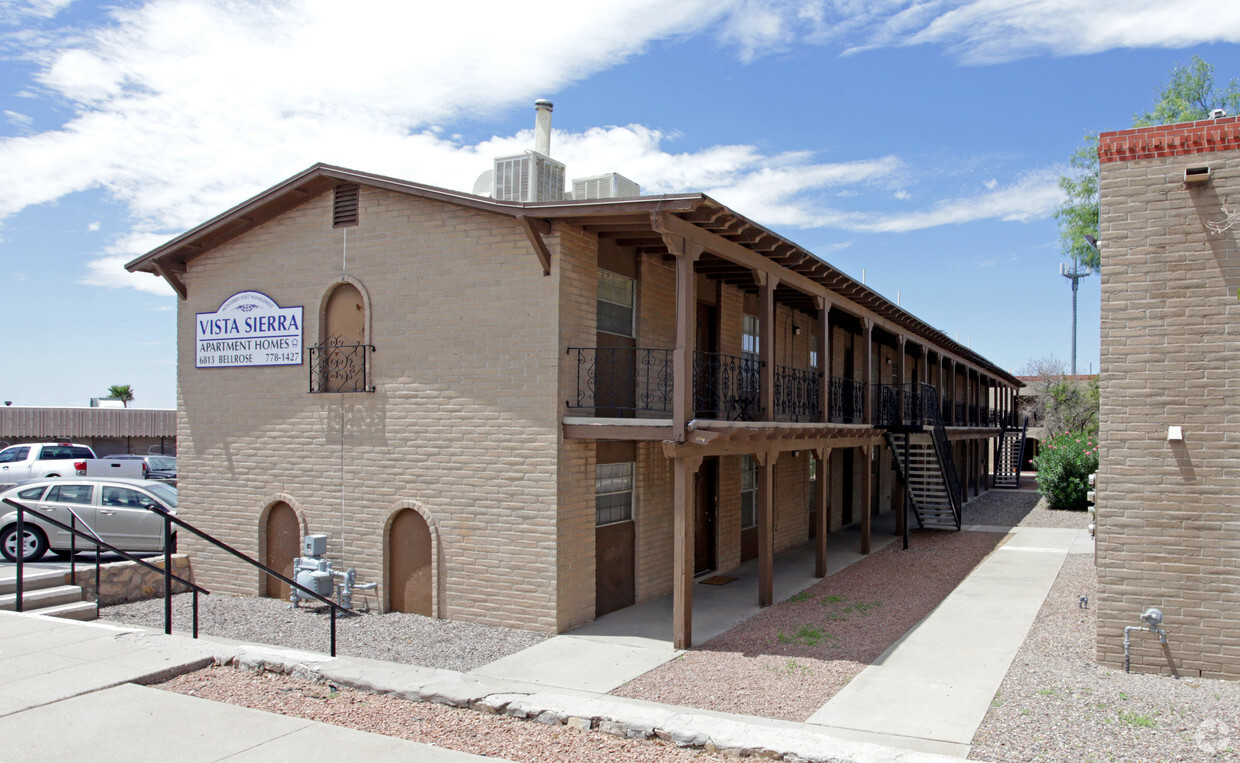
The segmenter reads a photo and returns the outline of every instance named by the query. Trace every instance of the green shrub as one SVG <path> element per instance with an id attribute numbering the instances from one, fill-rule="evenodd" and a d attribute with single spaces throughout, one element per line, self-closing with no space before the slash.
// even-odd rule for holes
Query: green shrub
<path id="1" fill-rule="evenodd" d="M 1051 509 L 1085 509 L 1087 505 L 1088 477 L 1098 469 L 1098 443 L 1096 438 L 1081 432 L 1066 432 L 1046 440 L 1033 461 L 1036 470 L 1039 492 L 1046 497 Z"/>

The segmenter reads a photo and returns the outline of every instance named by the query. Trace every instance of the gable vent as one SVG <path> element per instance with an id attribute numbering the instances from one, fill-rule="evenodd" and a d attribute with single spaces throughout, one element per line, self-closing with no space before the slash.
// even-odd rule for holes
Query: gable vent
<path id="1" fill-rule="evenodd" d="M 359 207 L 360 189 L 358 185 L 353 183 L 343 183 L 336 185 L 335 190 L 333 208 L 333 228 L 349 227 L 358 225 L 359 219 Z"/>

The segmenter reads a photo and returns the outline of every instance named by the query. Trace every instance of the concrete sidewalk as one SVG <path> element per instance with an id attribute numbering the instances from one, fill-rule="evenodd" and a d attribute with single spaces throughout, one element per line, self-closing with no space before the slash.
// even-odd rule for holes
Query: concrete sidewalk
<path id="1" fill-rule="evenodd" d="M 456 763 L 483 758 L 408 741 L 196 698 L 143 686 L 246 653 L 246 648 L 217 642 L 159 635 L 97 623 L 88 623 L 0 611 L 0 732 L 6 761 L 45 761 L 52 759 L 151 761 L 321 761 L 395 759 Z"/>
<path id="2" fill-rule="evenodd" d="M 1093 544 L 1087 530 L 1044 528 L 1013 528 L 1013 537 L 978 566 L 940 605 L 807 720 L 807 725 L 847 738 L 966 757 L 973 738 L 1068 554 L 1091 552 Z M 1009 528 L 976 528 L 972 530 L 1007 532 Z"/>

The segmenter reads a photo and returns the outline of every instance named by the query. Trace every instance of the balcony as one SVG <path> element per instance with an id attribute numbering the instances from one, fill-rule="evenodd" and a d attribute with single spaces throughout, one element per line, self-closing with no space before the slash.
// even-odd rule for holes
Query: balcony
<path id="1" fill-rule="evenodd" d="M 375 388 L 371 383 L 370 362 L 375 349 L 374 345 L 348 344 L 336 336 L 321 344 L 309 348 L 309 393 L 341 393 L 374 392 Z"/>

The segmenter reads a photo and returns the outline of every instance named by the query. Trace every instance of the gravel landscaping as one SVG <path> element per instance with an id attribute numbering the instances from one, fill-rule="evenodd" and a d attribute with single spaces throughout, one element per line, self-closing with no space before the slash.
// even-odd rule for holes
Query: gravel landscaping
<path id="1" fill-rule="evenodd" d="M 549 634 L 436 619 L 401 613 L 337 616 L 338 654 L 459 671 L 471 670 L 549 639 Z M 268 598 L 213 595 L 200 597 L 199 634 L 323 653 L 329 652 L 330 620 L 325 607 L 290 609 L 287 602 Z M 101 618 L 124 624 L 163 629 L 163 599 L 157 599 L 102 608 Z M 173 596 L 173 628 L 179 631 L 189 631 L 192 626 L 192 594 Z"/>
<path id="2" fill-rule="evenodd" d="M 157 686 L 159 688 L 208 699 L 414 741 L 470 753 L 533 763 L 604 763 L 612 761 L 651 761 L 663 763 L 724 760 L 723 756 L 682 748 L 658 739 L 644 740 L 627 739 L 597 731 L 581 731 L 568 726 L 556 726 L 359 691 L 301 680 L 280 674 L 251 672 L 230 667 L 215 667 L 187 674 Z"/>
<path id="3" fill-rule="evenodd" d="M 1086 511 L 1050 510 L 1047 506 L 1047 502 L 1035 492 L 995 490 L 965 504 L 963 515 L 964 524 L 1007 527 L 1017 526 L 1080 529 L 1086 528 L 1090 522 L 1090 514 Z"/>
<path id="4" fill-rule="evenodd" d="M 993 761 L 1179 761 L 1234 760 L 1240 757 L 1240 683 L 1150 674 L 1129 674 L 1095 664 L 1096 622 L 1093 609 L 1080 609 L 1078 599 L 1085 594 L 1093 601 L 1097 583 L 1092 554 L 1070 554 L 974 739 L 971 759 Z"/>
<path id="5" fill-rule="evenodd" d="M 913 531 L 908 552 L 893 544 L 842 570 L 687 653 L 615 690 L 617 695 L 709 710 L 804 721 L 938 604 L 983 559 L 1006 538 L 1002 533 Z"/>

